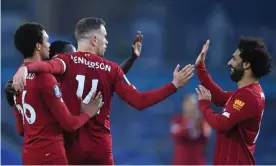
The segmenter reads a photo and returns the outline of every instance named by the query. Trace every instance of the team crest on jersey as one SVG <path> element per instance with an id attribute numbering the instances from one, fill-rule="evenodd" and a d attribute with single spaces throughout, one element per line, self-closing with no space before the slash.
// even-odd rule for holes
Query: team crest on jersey
<path id="1" fill-rule="evenodd" d="M 59 85 L 54 85 L 53 87 L 54 95 L 58 98 L 62 97 L 62 94 L 58 86 Z"/>
<path id="2" fill-rule="evenodd" d="M 234 103 L 233 104 L 233 108 L 239 111 L 244 107 L 245 103 L 242 101 L 238 99 L 235 99 Z"/>

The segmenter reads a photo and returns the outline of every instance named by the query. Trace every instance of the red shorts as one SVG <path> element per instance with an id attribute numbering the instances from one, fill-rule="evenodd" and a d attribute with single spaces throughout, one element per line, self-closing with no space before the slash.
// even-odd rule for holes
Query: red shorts
<path id="1" fill-rule="evenodd" d="M 76 141 L 73 146 L 68 149 L 66 149 L 66 153 L 68 160 L 69 165 L 114 165 L 113 154 L 111 153 L 99 153 L 98 150 L 94 150 L 93 152 L 83 151 L 81 147 L 77 141 Z"/>
<path id="2" fill-rule="evenodd" d="M 68 165 L 67 156 L 66 158 L 65 150 L 63 142 L 56 142 L 54 143 L 46 146 L 42 148 L 33 148 L 27 151 L 28 150 L 23 150 L 22 159 L 22 164 L 25 165 Z"/>

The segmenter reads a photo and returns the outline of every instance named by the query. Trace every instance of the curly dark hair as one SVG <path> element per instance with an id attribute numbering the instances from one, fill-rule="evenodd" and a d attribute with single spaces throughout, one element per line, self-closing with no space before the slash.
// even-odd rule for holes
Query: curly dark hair
<path id="1" fill-rule="evenodd" d="M 260 39 L 252 37 L 241 37 L 238 47 L 238 48 L 241 52 L 240 56 L 244 63 L 245 62 L 249 62 L 251 66 L 251 69 L 253 74 L 256 78 L 260 78 L 270 73 L 272 69 L 272 58 L 265 45 L 264 41 Z"/>
<path id="2" fill-rule="evenodd" d="M 43 43 L 43 35 L 42 31 L 44 30 L 43 26 L 38 23 L 33 22 L 29 22 L 22 25 L 16 30 L 14 37 L 14 44 L 18 51 L 20 51 L 24 57 L 25 58 L 32 57 L 37 43 Z"/>
<path id="3" fill-rule="evenodd" d="M 101 25 L 105 25 L 105 23 L 101 18 L 89 17 L 85 17 L 87 18 L 83 18 L 80 20 L 78 22 L 75 29 L 75 36 L 77 40 L 84 38 L 86 37 L 84 36 L 92 30 L 96 30 L 100 29 Z"/>

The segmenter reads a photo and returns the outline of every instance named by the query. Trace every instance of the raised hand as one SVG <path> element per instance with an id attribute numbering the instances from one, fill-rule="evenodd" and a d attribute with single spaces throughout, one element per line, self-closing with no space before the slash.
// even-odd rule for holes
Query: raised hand
<path id="1" fill-rule="evenodd" d="M 199 85 L 199 89 L 197 88 L 196 87 L 196 91 L 198 95 L 198 99 L 201 100 L 207 100 L 211 101 L 211 95 L 210 91 L 203 86 L 201 85 Z"/>
<path id="2" fill-rule="evenodd" d="M 133 39 L 132 48 L 132 55 L 136 57 L 139 57 L 141 54 L 142 48 L 142 44 L 143 36 L 140 31 L 138 31 L 136 37 L 134 41 Z"/>
<path id="3" fill-rule="evenodd" d="M 205 62 L 206 56 L 209 48 L 210 40 L 207 40 L 205 44 L 203 45 L 202 50 L 197 59 L 196 60 L 195 65 L 197 66 L 201 64 L 204 64 Z"/>
<path id="4" fill-rule="evenodd" d="M 172 82 L 176 88 L 180 88 L 182 87 L 193 77 L 194 73 L 193 74 L 195 67 L 194 69 L 194 65 L 188 64 L 190 65 L 187 65 L 182 69 L 179 71 L 180 65 L 177 65 L 173 73 L 173 80 Z"/>

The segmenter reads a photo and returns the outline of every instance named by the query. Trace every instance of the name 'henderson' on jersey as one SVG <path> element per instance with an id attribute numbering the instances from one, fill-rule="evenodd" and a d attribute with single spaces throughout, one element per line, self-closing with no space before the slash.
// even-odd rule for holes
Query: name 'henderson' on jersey
<path id="1" fill-rule="evenodd" d="M 90 90 L 96 91 L 101 91 L 103 95 L 104 105 L 100 111 L 100 112 L 95 118 L 99 123 L 103 125 L 108 129 L 110 129 L 109 117 L 112 98 L 114 91 L 118 93 L 119 97 L 126 101 L 131 105 L 136 108 L 140 110 L 144 109 L 148 107 L 161 101 L 176 91 L 176 89 L 172 83 L 170 83 L 163 87 L 157 90 L 144 93 L 137 91 L 136 88 L 129 83 L 120 67 L 115 63 L 104 59 L 96 55 L 91 54 L 87 53 L 81 53 L 77 52 L 72 54 L 66 55 L 58 55 L 54 58 L 62 59 L 64 67 L 65 75 L 61 83 L 62 89 L 67 89 L 65 93 L 67 93 L 63 95 L 66 96 L 77 92 L 76 96 L 82 96 L 85 100 L 85 96 L 89 93 Z M 69 86 L 68 82 L 73 82 L 74 90 Z M 70 101 L 64 101 L 67 102 L 72 103 L 72 108 L 74 102 Z M 73 90 L 72 93 L 68 90 L 69 89 Z"/>
<path id="2" fill-rule="evenodd" d="M 83 100 L 90 91 L 101 91 L 103 95 L 104 104 L 99 113 L 95 118 L 99 123 L 104 125 L 108 130 L 110 129 L 109 118 L 112 97 L 114 92 L 116 92 L 120 98 L 124 100 L 129 104 L 139 110 L 142 110 L 160 102 L 177 91 L 176 87 L 171 82 L 164 86 L 158 89 L 146 92 L 140 92 L 133 86 L 126 83 L 124 74 L 121 68 L 117 64 L 90 53 L 78 52 L 69 54 L 59 54 L 53 59 L 47 62 L 39 62 L 27 66 L 29 72 L 46 72 L 59 75 L 63 74 L 63 78 L 61 82 L 61 87 L 63 91 L 65 104 L 66 103 L 69 108 L 74 108 L 72 114 L 77 115 L 80 111 L 75 107 L 81 105 L 75 101 L 77 101 L 77 96 L 82 96 Z M 73 96 L 75 98 L 72 102 L 72 94 L 78 94 Z"/>

